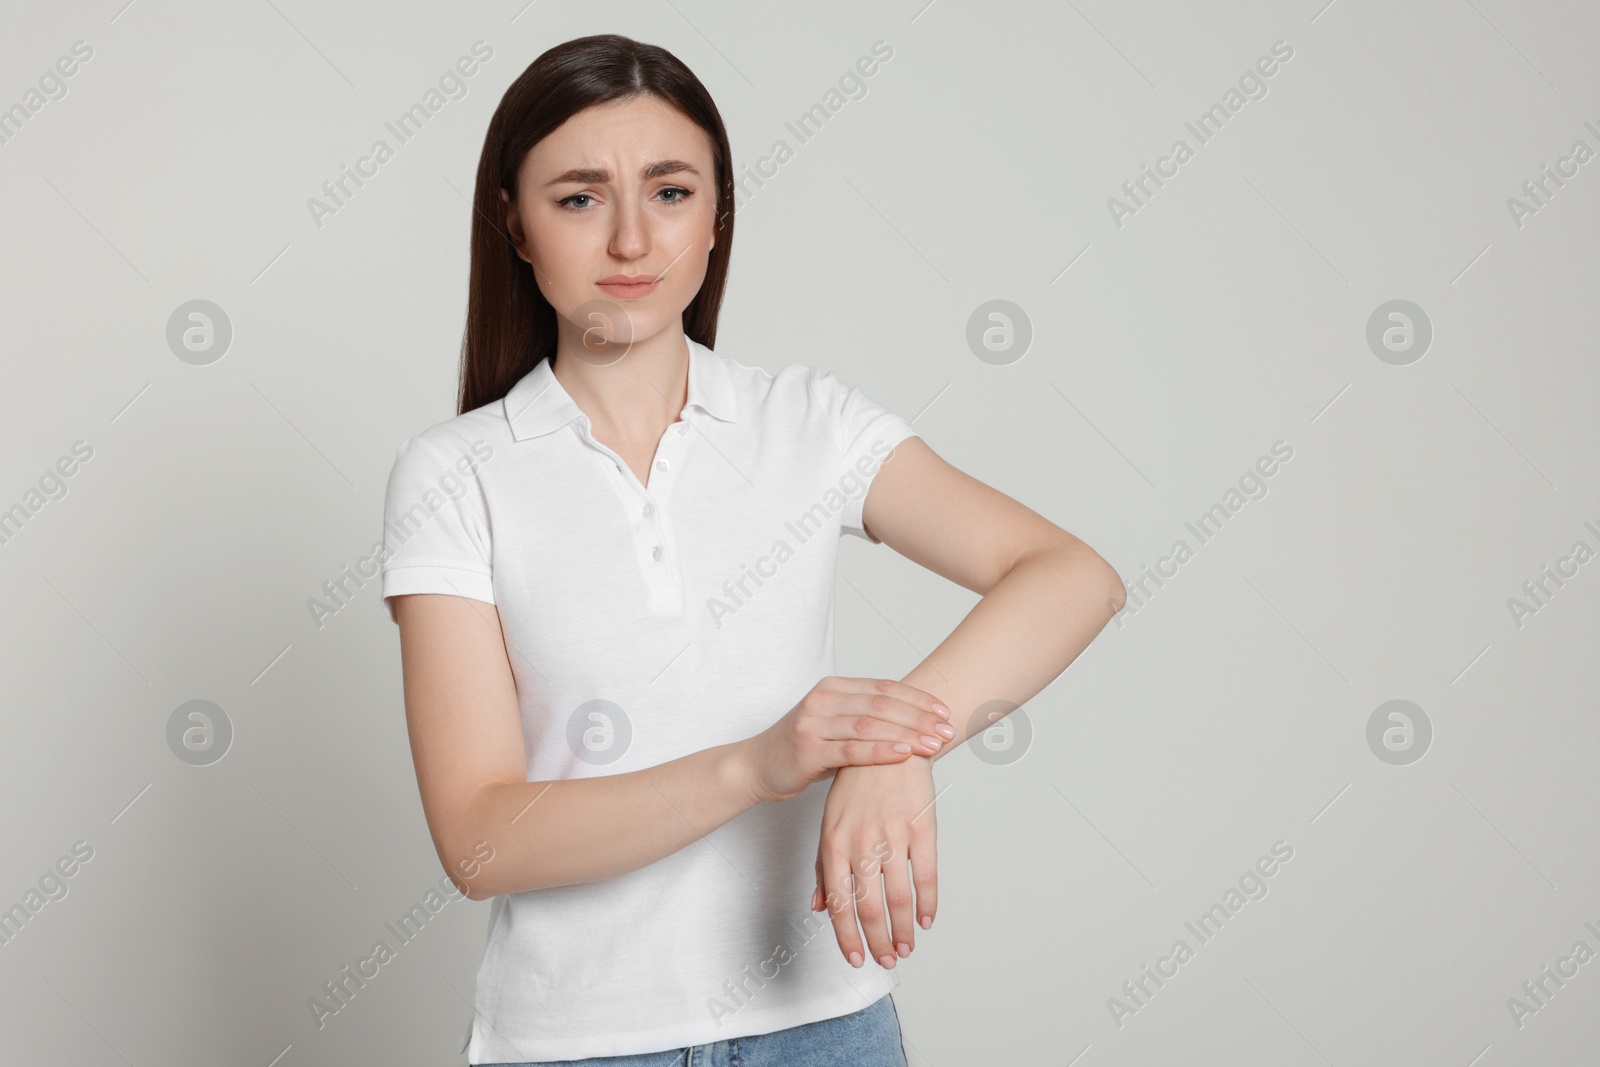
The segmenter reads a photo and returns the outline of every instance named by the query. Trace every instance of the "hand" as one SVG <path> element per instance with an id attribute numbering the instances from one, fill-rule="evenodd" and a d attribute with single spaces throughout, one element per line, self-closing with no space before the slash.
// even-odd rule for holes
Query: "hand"
<path id="1" fill-rule="evenodd" d="M 840 949 L 852 966 L 864 965 L 861 931 L 865 932 L 868 954 L 887 969 L 914 949 L 913 905 L 924 929 L 931 927 L 937 904 L 936 833 L 932 760 L 918 757 L 894 765 L 844 767 L 837 771 L 826 799 L 817 862 L 818 887 L 811 898 L 813 911 L 828 907 Z M 907 860 L 913 872 L 908 881 Z M 884 897 L 888 900 L 886 924 Z"/>
<path id="2" fill-rule="evenodd" d="M 949 712 L 934 696 L 897 680 L 842 677 L 824 677 L 788 713 L 761 734 L 745 740 L 752 790 L 758 801 L 782 801 L 796 796 L 814 781 L 844 767 L 894 764 L 910 759 L 915 751 L 927 756 L 937 752 L 945 739 L 953 738 L 954 730 L 948 723 Z"/>

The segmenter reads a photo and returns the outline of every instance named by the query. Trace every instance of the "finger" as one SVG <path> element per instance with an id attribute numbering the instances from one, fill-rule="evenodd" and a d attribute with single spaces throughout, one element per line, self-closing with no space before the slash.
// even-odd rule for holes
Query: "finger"
<path id="1" fill-rule="evenodd" d="M 933 810 L 931 807 L 915 820 L 908 849 L 916 897 L 915 908 L 919 925 L 924 929 L 930 928 L 936 913 L 938 900 L 937 883 L 937 857 L 936 834 L 933 820 Z M 919 823 L 928 823 L 926 829 L 920 828 Z"/>
<path id="2" fill-rule="evenodd" d="M 938 752 L 946 742 L 954 739 L 954 727 L 932 713 L 881 695 L 858 694 L 847 698 L 836 706 L 834 714 L 823 719 L 819 725 L 821 736 L 826 740 L 846 741 L 855 740 L 884 741 L 909 743 L 924 755 Z"/>
<path id="3" fill-rule="evenodd" d="M 898 958 L 905 958 L 913 950 L 915 943 L 914 902 L 907 857 L 903 851 L 898 851 L 883 860 L 882 867 L 883 884 L 894 950 Z"/>
<path id="4" fill-rule="evenodd" d="M 950 724 L 948 710 L 930 695 L 886 679 L 870 680 L 866 687 L 834 693 L 830 702 L 825 705 L 833 714 L 851 722 L 863 716 L 878 718 L 905 727 L 913 727 L 923 734 L 934 734 L 948 739 L 954 737 L 954 729 Z"/>
<path id="5" fill-rule="evenodd" d="M 954 740 L 955 732 L 949 721 L 949 710 L 930 694 L 900 682 L 884 679 L 830 678 L 826 691 L 812 691 L 821 698 L 816 709 L 826 709 L 818 724 L 822 737 L 838 741 L 854 738 L 904 740 L 919 746 L 925 755 L 939 750 L 945 741 Z M 873 720 L 880 720 L 902 729 L 886 731 Z"/>
<path id="6" fill-rule="evenodd" d="M 814 913 L 823 907 L 822 868 L 821 857 L 819 852 L 815 867 L 815 875 L 816 879 L 811 900 L 811 909 Z"/>
<path id="7" fill-rule="evenodd" d="M 883 895 L 883 879 L 880 855 L 869 851 L 855 862 L 859 889 L 855 903 L 857 917 L 873 959 L 886 969 L 892 969 L 898 959 L 890 937 Z"/>
<path id="8" fill-rule="evenodd" d="M 825 903 L 841 952 L 853 967 L 863 967 L 866 959 L 864 947 L 858 932 L 853 893 L 855 880 L 848 861 L 837 853 L 829 852 L 823 856 Z"/>
<path id="9" fill-rule="evenodd" d="M 935 695 L 901 681 L 878 678 L 839 678 L 841 688 L 848 692 L 863 693 L 880 693 L 923 710 L 933 712 L 948 720 L 950 710 Z"/>
<path id="10" fill-rule="evenodd" d="M 909 743 L 882 741 L 842 741 L 834 742 L 827 759 L 835 766 L 858 766 L 897 763 L 909 758 L 915 749 Z"/>

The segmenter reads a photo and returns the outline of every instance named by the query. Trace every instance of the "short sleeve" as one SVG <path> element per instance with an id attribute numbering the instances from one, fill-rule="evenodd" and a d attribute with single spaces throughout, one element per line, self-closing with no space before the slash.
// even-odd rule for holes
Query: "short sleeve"
<path id="1" fill-rule="evenodd" d="M 490 528 L 479 468 L 492 454 L 492 447 L 478 441 L 452 455 L 413 435 L 400 445 L 387 484 L 384 515 L 383 551 L 381 555 L 383 605 L 388 618 L 396 620 L 391 596 L 419 593 L 455 594 L 493 604 Z"/>
<path id="2" fill-rule="evenodd" d="M 917 433 L 908 421 L 897 413 L 882 406 L 857 387 L 847 385 L 830 372 L 817 370 L 817 394 L 825 404 L 829 422 L 839 447 L 839 482 L 845 500 L 841 514 L 841 531 L 880 544 L 864 528 L 863 511 L 868 492 L 876 474 L 898 444 Z"/>

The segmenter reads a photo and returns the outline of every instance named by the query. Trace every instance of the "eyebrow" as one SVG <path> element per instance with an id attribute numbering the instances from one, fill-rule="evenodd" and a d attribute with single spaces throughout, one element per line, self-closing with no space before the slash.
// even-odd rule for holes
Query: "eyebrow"
<path id="1" fill-rule="evenodd" d="M 603 184 L 611 181 L 611 173 L 604 168 L 588 167 L 581 167 L 568 170 L 546 183 L 546 185 L 567 184 Z M 681 172 L 687 172 L 701 178 L 699 171 L 687 162 L 669 159 L 656 161 L 643 167 L 640 173 L 641 180 L 649 180 L 653 178 Z"/>

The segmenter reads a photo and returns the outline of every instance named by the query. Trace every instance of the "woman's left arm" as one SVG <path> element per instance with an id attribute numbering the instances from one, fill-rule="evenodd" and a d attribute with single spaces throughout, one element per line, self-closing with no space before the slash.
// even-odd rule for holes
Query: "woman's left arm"
<path id="1" fill-rule="evenodd" d="M 863 965 L 862 930 L 872 958 L 889 968 L 914 947 L 913 903 L 924 929 L 932 923 L 937 899 L 932 763 L 1028 700 L 1066 669 L 1122 607 L 1126 595 L 1118 573 L 1088 545 L 1020 503 L 945 462 L 917 436 L 902 441 L 875 476 L 862 515 L 868 533 L 907 558 L 982 596 L 960 624 L 903 681 L 937 696 L 950 710 L 953 734 L 933 757 L 917 755 L 894 765 L 840 768 L 835 774 L 825 805 L 817 863 L 819 889 L 812 901 L 813 911 L 827 905 L 841 950 L 854 966 Z"/>

